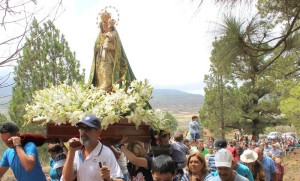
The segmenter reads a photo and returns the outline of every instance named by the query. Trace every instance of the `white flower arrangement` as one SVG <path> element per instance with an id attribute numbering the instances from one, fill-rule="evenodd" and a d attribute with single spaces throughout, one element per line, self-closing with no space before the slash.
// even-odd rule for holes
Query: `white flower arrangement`
<path id="1" fill-rule="evenodd" d="M 88 115 L 92 115 L 101 118 L 101 124 L 103 129 L 106 129 L 109 125 L 117 122 L 122 118 L 127 118 L 129 123 L 134 123 L 137 129 L 141 122 L 156 130 L 166 130 L 175 131 L 178 125 L 177 121 L 170 113 L 159 110 L 155 110 L 149 109 L 148 101 L 150 100 L 153 88 L 149 84 L 147 80 L 143 81 L 135 81 L 137 80 L 131 82 L 129 87 L 124 86 L 125 82 L 122 83 L 123 87 L 118 84 L 113 86 L 112 92 L 107 92 L 95 87 L 86 88 L 85 86 L 75 83 L 71 86 L 64 84 L 58 86 L 54 86 L 35 92 L 32 105 L 26 105 L 26 113 L 24 117 L 27 122 L 44 120 L 44 123 L 52 122 L 59 125 L 61 124 L 70 123 L 74 125 L 83 118 Z"/>

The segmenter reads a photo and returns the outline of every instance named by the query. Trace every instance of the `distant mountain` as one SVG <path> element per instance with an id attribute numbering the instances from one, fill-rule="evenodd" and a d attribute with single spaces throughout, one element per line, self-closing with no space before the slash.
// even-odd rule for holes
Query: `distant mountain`
<path id="1" fill-rule="evenodd" d="M 1 97 L 5 96 L 10 95 L 12 94 L 12 90 L 13 84 L 14 83 L 13 76 L 9 76 L 8 78 L 6 77 L 7 75 L 3 76 L 0 76 L 0 97 Z"/>
<path id="2" fill-rule="evenodd" d="M 193 114 L 197 114 L 204 101 L 204 96 L 197 94 L 192 94 L 184 92 L 178 90 L 168 89 L 154 89 L 153 92 L 152 97 L 153 97 L 150 101 L 151 106 L 155 109 L 162 109 L 162 110 L 171 112 L 175 114 L 178 114 L 186 112 Z"/>
<path id="3" fill-rule="evenodd" d="M 2 76 L 0 74 L 0 113 L 4 114 L 5 116 L 9 115 L 7 114 L 8 110 L 8 103 L 10 102 L 12 93 L 13 82 L 14 82 L 12 74 L 6 73 L 8 74 L 6 74 Z"/>

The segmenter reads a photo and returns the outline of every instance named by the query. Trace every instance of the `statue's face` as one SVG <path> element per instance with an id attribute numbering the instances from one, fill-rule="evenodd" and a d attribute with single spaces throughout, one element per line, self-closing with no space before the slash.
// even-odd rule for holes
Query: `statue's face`
<path id="1" fill-rule="evenodd" d="M 102 27 L 104 32 L 108 32 L 108 23 L 106 22 L 102 22 Z"/>

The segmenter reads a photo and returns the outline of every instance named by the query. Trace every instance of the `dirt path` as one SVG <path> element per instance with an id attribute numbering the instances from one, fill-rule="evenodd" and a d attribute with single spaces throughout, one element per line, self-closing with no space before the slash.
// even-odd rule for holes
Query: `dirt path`
<path id="1" fill-rule="evenodd" d="M 282 180 L 287 181 L 300 181 L 300 167 L 299 169 L 300 163 L 300 148 L 296 148 L 290 153 L 281 160 L 283 160 L 283 164 L 285 168 L 285 172 L 284 179 Z"/>

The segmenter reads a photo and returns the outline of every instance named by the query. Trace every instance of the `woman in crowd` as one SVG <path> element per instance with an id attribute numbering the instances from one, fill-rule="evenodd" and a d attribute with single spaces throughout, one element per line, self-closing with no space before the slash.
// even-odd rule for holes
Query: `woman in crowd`
<path id="1" fill-rule="evenodd" d="M 188 157 L 187 166 L 188 173 L 185 173 L 181 179 L 181 181 L 190 181 L 195 180 L 204 181 L 208 181 L 213 179 L 213 176 L 209 173 L 208 172 L 208 168 L 207 168 L 205 159 L 201 153 L 197 152 L 193 154 L 192 154 Z"/>
<path id="2" fill-rule="evenodd" d="M 135 180 L 144 181 L 142 180 L 149 181 L 153 181 L 151 170 L 152 160 L 153 162 L 152 157 L 147 156 L 147 153 L 142 143 L 137 141 L 129 142 L 126 148 L 124 144 L 127 139 L 127 137 L 123 137 L 119 144 L 120 149 L 123 151 L 128 160 L 129 161 L 127 165 L 128 173 L 128 180 Z"/>
<path id="3" fill-rule="evenodd" d="M 214 147 L 214 138 L 213 137 L 209 137 L 208 141 L 205 143 L 207 147 L 211 147 L 209 146 Z"/>

